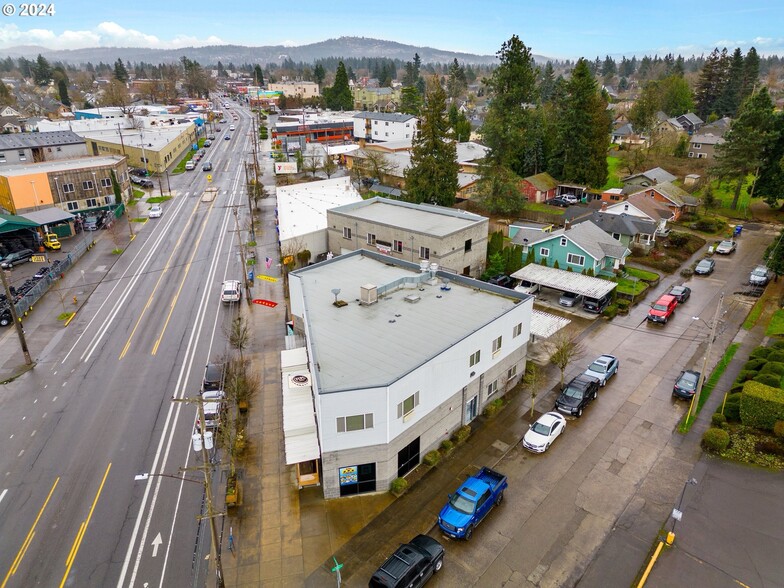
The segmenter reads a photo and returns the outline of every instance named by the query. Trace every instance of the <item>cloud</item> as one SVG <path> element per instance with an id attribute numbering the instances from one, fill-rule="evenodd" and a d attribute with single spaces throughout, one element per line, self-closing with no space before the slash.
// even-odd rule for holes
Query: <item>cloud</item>
<path id="1" fill-rule="evenodd" d="M 35 29 L 21 30 L 15 25 L 0 26 L 0 49 L 20 45 L 40 45 L 50 49 L 76 49 L 94 47 L 140 47 L 166 49 L 176 49 L 184 47 L 226 44 L 223 40 L 215 36 L 210 36 L 205 39 L 186 35 L 177 35 L 168 40 L 133 29 L 126 28 L 114 22 L 109 21 L 101 23 L 92 29 L 79 31 L 67 30 L 60 33 L 44 29 Z"/>

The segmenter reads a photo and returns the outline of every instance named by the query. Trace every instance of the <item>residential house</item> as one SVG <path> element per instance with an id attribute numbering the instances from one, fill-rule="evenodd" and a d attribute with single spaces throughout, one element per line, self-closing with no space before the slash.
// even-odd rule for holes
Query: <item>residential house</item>
<path id="1" fill-rule="evenodd" d="M 602 202 L 613 203 L 622 201 L 626 199 L 626 195 L 622 188 L 611 188 L 606 190 L 599 195 L 597 199 Z"/>
<path id="2" fill-rule="evenodd" d="M 318 98 L 320 95 L 319 84 L 309 81 L 285 81 L 287 82 L 272 83 L 268 84 L 268 90 L 274 92 L 281 92 L 284 96 L 305 99 Z"/>
<path id="3" fill-rule="evenodd" d="M 20 163 L 33 163 L 88 156 L 87 149 L 84 139 L 70 130 L 45 132 L 24 132 L 0 135 L 0 167 Z"/>
<path id="4" fill-rule="evenodd" d="M 716 146 L 724 143 L 725 139 L 719 134 L 701 131 L 690 138 L 689 146 L 688 157 L 699 159 L 714 159 Z"/>
<path id="5" fill-rule="evenodd" d="M 527 351 L 532 327 L 533 297 L 443 270 L 436 264 L 411 262 L 360 249 L 288 274 L 293 327 L 306 341 L 307 369 L 298 374 L 297 384 L 311 386 L 313 403 L 304 403 L 302 416 L 308 420 L 315 409 L 321 464 L 320 477 L 325 498 L 387 491 L 391 481 L 412 471 L 425 455 L 460 427 L 471 423 L 487 406 L 517 385 L 525 372 Z M 310 454 L 286 459 L 316 459 Z"/>
<path id="6" fill-rule="evenodd" d="M 575 225 L 567 224 L 564 228 L 545 234 L 540 238 L 523 245 L 523 262 L 528 256 L 528 251 L 533 250 L 535 263 L 545 263 L 550 267 L 555 267 L 556 261 L 559 269 L 565 270 L 570 269 L 578 274 L 583 272 L 610 276 L 625 263 L 626 258 L 630 253 L 629 249 L 622 243 L 608 234 L 592 222 L 586 221 Z M 520 237 L 521 233 L 515 236 Z"/>
<path id="7" fill-rule="evenodd" d="M 436 264 L 440 267 L 452 272 L 475 277 L 480 277 L 486 260 L 489 220 L 485 217 L 452 208 L 423 204 L 416 204 L 379 197 L 374 198 L 330 209 L 327 213 L 328 248 L 333 254 L 344 253 L 359 249 L 377 251 L 389 256 L 417 263 L 423 261 Z"/>
<path id="8" fill-rule="evenodd" d="M 632 185 L 636 186 L 647 187 L 661 183 L 674 181 L 678 178 L 660 167 L 656 167 L 643 172 L 636 173 L 622 178 L 621 179 L 625 186 Z"/>
<path id="9" fill-rule="evenodd" d="M 681 216 L 685 213 L 693 212 L 699 203 L 697 199 L 682 189 L 669 182 L 665 182 L 641 191 L 640 192 L 653 199 L 666 205 L 673 212 L 673 220 L 679 220 Z"/>
<path id="10" fill-rule="evenodd" d="M 358 110 L 380 112 L 394 112 L 400 103 L 401 99 L 401 90 L 387 87 L 369 88 L 357 85 L 352 88 L 352 94 L 354 102 L 354 108 Z"/>
<path id="11" fill-rule="evenodd" d="M 456 157 L 460 172 L 476 174 L 482 161 L 489 152 L 490 149 L 476 142 L 469 141 L 465 142 L 460 142 L 456 143 Z"/>
<path id="12" fill-rule="evenodd" d="M 418 127 L 418 120 L 414 115 L 396 113 L 369 112 L 365 111 L 353 116 L 353 135 L 356 141 L 363 140 L 367 142 L 381 142 L 405 139 L 413 139 L 416 135 Z"/>
<path id="13" fill-rule="evenodd" d="M 700 128 L 704 125 L 704 121 L 694 113 L 686 113 L 675 118 L 678 124 L 690 135 L 691 135 L 700 130 Z"/>
<path id="14" fill-rule="evenodd" d="M 631 250 L 634 245 L 648 251 L 655 243 L 655 235 L 657 228 L 657 223 L 628 214 L 610 214 L 596 210 L 591 216 L 576 222 L 592 222 L 613 238 L 619 241 Z"/>
<path id="15" fill-rule="evenodd" d="M 655 232 L 666 232 L 668 221 L 673 220 L 674 216 L 673 211 L 665 204 L 656 200 L 643 191 L 631 195 L 624 201 L 611 204 L 602 204 L 601 212 L 608 214 L 625 215 L 631 216 L 654 223 L 657 226 Z"/>
<path id="16" fill-rule="evenodd" d="M 623 145 L 631 147 L 637 147 L 644 146 L 647 142 L 643 136 L 635 132 L 631 123 L 625 123 L 611 132 L 611 143 L 619 145 Z"/>
<path id="17" fill-rule="evenodd" d="M 652 132 L 653 135 L 669 135 L 676 136 L 685 132 L 683 126 L 674 118 L 666 117 L 668 116 L 664 113 L 660 111 L 656 113 L 657 121 Z"/>
<path id="18" fill-rule="evenodd" d="M 520 183 L 520 191 L 524 194 L 527 201 L 541 203 L 554 198 L 556 194 L 558 183 L 555 179 L 546 172 L 542 172 L 525 178 Z"/>

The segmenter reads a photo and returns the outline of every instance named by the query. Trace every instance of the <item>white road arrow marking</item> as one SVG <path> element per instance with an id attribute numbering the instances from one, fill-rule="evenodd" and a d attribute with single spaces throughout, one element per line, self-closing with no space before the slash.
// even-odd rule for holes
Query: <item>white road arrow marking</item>
<path id="1" fill-rule="evenodd" d="M 152 558 L 157 557 L 158 548 L 163 543 L 160 531 L 158 534 L 151 543 L 153 547 Z"/>

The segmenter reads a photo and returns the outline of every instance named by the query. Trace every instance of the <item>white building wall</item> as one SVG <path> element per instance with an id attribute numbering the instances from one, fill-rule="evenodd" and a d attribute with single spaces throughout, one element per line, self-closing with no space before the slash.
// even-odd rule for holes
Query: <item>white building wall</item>
<path id="1" fill-rule="evenodd" d="M 402 140 L 406 139 L 411 140 L 416 136 L 417 130 L 417 118 L 412 118 L 404 122 L 398 122 L 374 119 L 370 119 L 370 140 L 374 142 L 382 142 Z M 366 127 L 367 119 L 361 118 L 353 118 L 354 138 L 368 138 Z"/>

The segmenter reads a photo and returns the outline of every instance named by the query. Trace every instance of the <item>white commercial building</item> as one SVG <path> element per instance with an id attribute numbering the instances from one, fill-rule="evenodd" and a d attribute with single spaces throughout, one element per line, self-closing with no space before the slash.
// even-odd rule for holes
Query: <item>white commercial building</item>
<path id="1" fill-rule="evenodd" d="M 418 119 L 414 115 L 398 113 L 368 112 L 360 112 L 353 117 L 354 125 L 354 139 L 359 140 L 364 140 L 368 142 L 382 142 L 404 140 L 413 140 L 417 133 L 418 127 Z"/>
<path id="2" fill-rule="evenodd" d="M 279 187 L 276 189 L 278 233 L 281 251 L 284 257 L 306 250 L 310 251 L 312 261 L 316 261 L 317 257 L 328 253 L 328 238 L 327 211 L 333 208 L 362 201 L 361 195 L 352 184 L 349 177 L 338 177 L 331 179 Z"/>
<path id="3" fill-rule="evenodd" d="M 305 336 L 321 453 L 321 479 L 325 498 L 388 490 L 391 481 L 410 472 L 428 451 L 436 448 L 458 428 L 471 423 L 486 406 L 516 385 L 524 375 L 534 300 L 531 296 L 440 270 L 436 265 L 411 263 L 361 249 L 289 274 L 291 309 L 295 330 Z"/>

